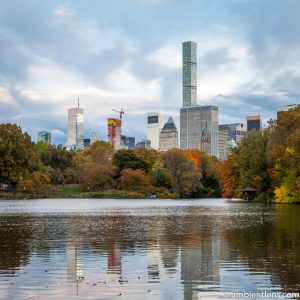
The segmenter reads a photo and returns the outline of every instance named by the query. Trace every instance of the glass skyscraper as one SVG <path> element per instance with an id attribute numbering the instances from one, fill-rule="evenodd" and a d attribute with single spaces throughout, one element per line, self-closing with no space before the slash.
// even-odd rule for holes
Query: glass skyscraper
<path id="1" fill-rule="evenodd" d="M 219 153 L 218 148 L 218 107 L 214 106 L 199 106 L 197 103 L 197 46 L 196 42 L 190 41 L 182 43 L 182 74 L 183 96 L 183 106 L 180 111 L 180 149 L 197 149 L 218 157 Z"/>
<path id="2" fill-rule="evenodd" d="M 51 144 L 51 132 L 44 131 L 40 131 L 39 133 L 38 131 L 38 141 L 43 141 L 43 142 Z"/>
<path id="3" fill-rule="evenodd" d="M 197 43 L 192 41 L 182 43 L 182 49 L 183 77 L 183 107 L 189 107 L 197 105 Z"/>
<path id="4" fill-rule="evenodd" d="M 83 149 L 84 147 L 84 133 L 83 120 L 83 116 L 84 112 L 82 108 L 79 108 L 79 104 L 78 103 L 78 107 L 68 109 L 68 137 L 67 148 L 70 149 Z"/>

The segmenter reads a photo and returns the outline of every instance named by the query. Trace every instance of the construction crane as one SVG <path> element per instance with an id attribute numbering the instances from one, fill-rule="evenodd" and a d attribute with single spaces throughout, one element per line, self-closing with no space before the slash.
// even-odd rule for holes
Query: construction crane
<path id="1" fill-rule="evenodd" d="M 123 108 L 121 108 L 121 111 L 120 111 L 113 109 L 112 110 L 120 114 L 120 120 L 122 123 L 122 115 L 126 113 L 124 112 Z"/>

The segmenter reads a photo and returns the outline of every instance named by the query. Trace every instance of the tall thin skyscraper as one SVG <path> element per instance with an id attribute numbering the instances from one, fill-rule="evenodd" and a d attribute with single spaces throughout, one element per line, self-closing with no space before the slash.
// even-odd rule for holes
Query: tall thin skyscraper
<path id="1" fill-rule="evenodd" d="M 183 62 L 182 69 L 183 99 L 183 106 L 180 111 L 180 149 L 197 149 L 218 157 L 219 154 L 218 149 L 218 107 L 214 106 L 199 106 L 197 103 L 197 46 L 196 42 L 189 41 L 182 44 L 182 54 Z"/>
<path id="2" fill-rule="evenodd" d="M 182 46 L 183 80 L 183 107 L 189 107 L 197 105 L 197 43 L 192 41 L 183 42 Z"/>
<path id="3" fill-rule="evenodd" d="M 83 117 L 84 111 L 83 109 L 79 107 L 79 98 L 78 100 L 78 105 L 76 108 L 72 108 L 68 109 L 68 137 L 67 148 L 70 149 L 83 149 L 84 147 L 84 136 Z"/>

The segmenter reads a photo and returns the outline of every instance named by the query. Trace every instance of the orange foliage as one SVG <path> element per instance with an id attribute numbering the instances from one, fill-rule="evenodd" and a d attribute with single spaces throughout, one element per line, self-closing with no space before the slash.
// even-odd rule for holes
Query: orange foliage
<path id="1" fill-rule="evenodd" d="M 125 169 L 121 172 L 121 176 L 118 180 L 118 188 L 124 190 L 143 192 L 148 192 L 152 190 L 153 188 L 151 180 L 151 176 L 147 175 L 143 170 L 136 169 L 138 170 L 127 169 Z"/>
<path id="2" fill-rule="evenodd" d="M 185 150 L 185 151 L 190 159 L 194 161 L 195 165 L 199 168 L 201 167 L 201 162 L 199 154 L 199 152 L 191 149 L 187 149 L 189 150 Z"/>
<path id="3" fill-rule="evenodd" d="M 234 163 L 233 158 L 229 156 L 223 163 L 221 167 L 221 178 L 224 190 L 223 194 L 221 195 L 225 198 L 232 198 L 234 195 L 234 191 L 237 187 L 238 183 L 237 178 L 238 180 L 238 174 L 236 174 L 236 171 L 234 167 Z"/>

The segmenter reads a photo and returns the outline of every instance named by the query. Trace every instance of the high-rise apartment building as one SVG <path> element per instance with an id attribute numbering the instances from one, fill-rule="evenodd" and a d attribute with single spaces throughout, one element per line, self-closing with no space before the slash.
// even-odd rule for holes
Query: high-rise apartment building
<path id="1" fill-rule="evenodd" d="M 219 153 L 218 146 L 218 107 L 214 106 L 201 106 L 197 105 L 197 43 L 190 41 L 188 42 L 184 42 L 182 46 L 182 74 L 183 96 L 183 101 L 180 113 L 180 149 L 196 149 L 207 152 L 207 153 L 218 157 Z"/>
<path id="2" fill-rule="evenodd" d="M 226 155 L 225 151 L 226 143 L 229 141 L 230 137 L 230 130 L 229 125 L 225 124 L 223 125 L 219 125 L 218 138 L 219 157 L 219 158 L 222 162 L 223 161 L 226 159 Z"/>
<path id="3" fill-rule="evenodd" d="M 83 149 L 84 147 L 84 132 L 83 121 L 84 111 L 83 109 L 79 107 L 79 99 L 78 101 L 78 105 L 76 108 L 72 108 L 68 109 L 68 137 L 67 148 L 70 149 Z"/>
<path id="4" fill-rule="evenodd" d="M 211 155 L 218 157 L 219 156 L 218 145 L 218 107 L 214 106 L 196 106 L 192 107 L 181 108 L 180 115 L 180 149 L 197 149 L 206 152 Z"/>
<path id="5" fill-rule="evenodd" d="M 219 160 L 224 161 L 227 157 L 230 152 L 230 148 L 231 146 L 235 146 L 246 136 L 247 130 L 246 126 L 242 123 L 235 123 L 231 124 L 227 124 L 219 125 L 219 135 L 218 133 L 219 138 L 218 142 L 219 146 Z"/>
<path id="6" fill-rule="evenodd" d="M 108 143 L 109 143 L 116 149 L 120 149 L 121 147 L 121 120 L 119 119 L 113 118 L 109 118 L 107 119 L 108 131 Z"/>
<path id="7" fill-rule="evenodd" d="M 38 141 L 42 141 L 46 143 L 51 144 L 51 132 L 44 131 L 40 131 L 39 133 L 38 131 Z"/>
<path id="8" fill-rule="evenodd" d="M 159 112 L 150 112 L 148 113 L 147 114 L 147 141 L 148 139 L 151 143 L 151 147 L 156 150 L 160 149 L 159 148 L 159 138 L 160 132 L 162 128 L 163 124 L 162 118 Z"/>
<path id="9" fill-rule="evenodd" d="M 188 107 L 197 105 L 197 43 L 192 41 L 182 43 L 182 58 L 183 70 L 182 74 L 183 94 L 183 107 Z"/>
<path id="10" fill-rule="evenodd" d="M 247 116 L 247 130 L 250 131 L 254 130 L 256 131 L 260 131 L 262 128 L 262 119 L 261 115 L 257 115 L 253 116 Z"/>
<path id="11" fill-rule="evenodd" d="M 172 117 L 169 117 L 168 121 L 165 123 L 161 131 L 160 136 L 159 143 L 160 145 L 159 150 L 162 151 L 168 151 L 169 149 L 178 148 L 178 132 L 175 124 Z"/>

